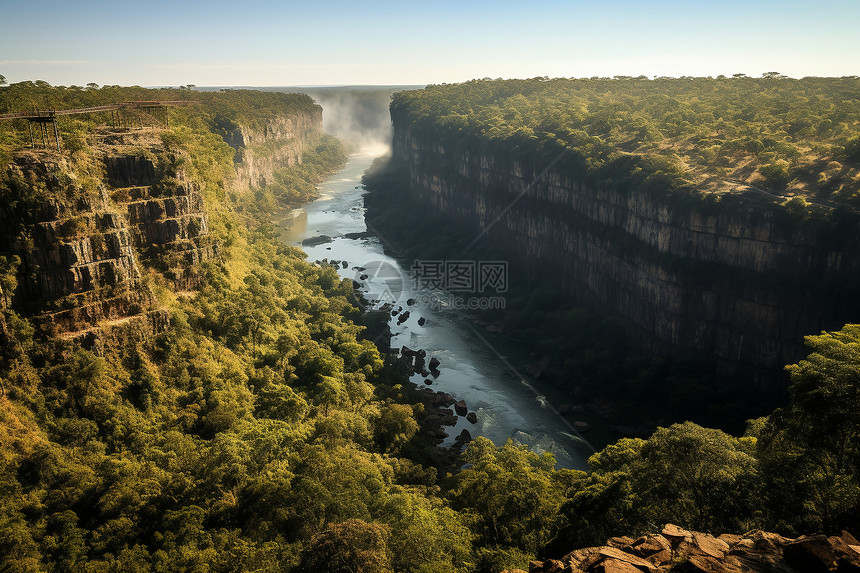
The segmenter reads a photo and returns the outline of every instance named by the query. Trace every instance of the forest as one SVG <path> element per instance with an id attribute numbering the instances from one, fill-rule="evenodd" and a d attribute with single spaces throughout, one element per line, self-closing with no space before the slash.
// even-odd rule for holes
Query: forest
<path id="1" fill-rule="evenodd" d="M 300 250 L 281 244 L 270 222 L 274 210 L 309 199 L 320 181 L 336 171 L 346 157 L 342 143 L 317 134 L 298 165 L 278 171 L 274 185 L 237 192 L 233 150 L 224 140 L 225 126 L 263 125 L 271 116 L 314 111 L 310 97 L 240 91 L 191 95 L 202 103 L 176 111 L 170 127 L 158 131 L 159 146 L 201 187 L 211 232 L 223 255 L 204 264 L 202 287 L 181 293 L 154 268 L 147 268 L 144 279 L 169 314 L 169 328 L 122 339 L 99 354 L 38 328 L 16 288 L 20 278 L 12 252 L 3 252 L 3 343 L 0 364 L 0 569 L 7 571 L 168 571 L 495 572 L 620 535 L 649 532 L 667 522 L 717 533 L 763 528 L 791 535 L 860 527 L 860 326 L 808 337 L 809 357 L 788 367 L 791 378 L 788 402 L 765 418 L 751 419 L 740 437 L 687 422 L 659 428 L 647 439 L 623 439 L 592 456 L 588 472 L 558 469 L 551 455 L 478 437 L 464 449 L 460 471 L 444 471 L 430 464 L 432 445 L 418 433 L 423 406 L 410 400 L 409 383 L 393 359 L 381 353 L 363 334 L 359 304 L 350 282 L 340 280 L 334 269 L 308 263 Z M 88 106 L 119 100 L 189 97 L 189 92 L 110 87 L 66 88 L 26 82 L 0 89 L 0 112 L 31 108 Z M 851 113 L 820 94 L 821 122 L 830 119 L 830 130 L 813 123 L 790 170 L 789 188 L 813 140 L 841 164 L 828 195 L 849 202 L 854 194 L 850 135 L 841 126 Z M 98 117 L 61 123 L 64 158 L 74 176 L 61 203 L 98 190 L 101 179 L 95 137 Z M 30 196 L 4 165 L 0 187 L 0 204 L 25 227 L 49 189 L 33 177 Z M 607 131 L 587 135 L 601 150 L 628 137 L 615 120 L 628 128 L 647 117 L 623 109 L 623 97 L 607 117 Z M 451 106 L 452 130 L 484 129 L 473 121 L 468 99 L 432 101 L 432 105 Z M 22 153 L 23 131 L 0 126 L 4 163 Z M 499 99 L 498 114 L 505 116 L 503 92 L 477 82 L 445 88 Z M 694 145 L 688 136 L 672 143 L 675 155 L 689 158 Z M 555 139 L 582 137 L 583 126 L 565 135 L 554 125 Z M 509 124 L 516 132 L 523 110 L 512 106 Z M 833 80 L 835 93 L 849 89 L 857 80 Z M 782 147 L 770 150 L 774 162 L 784 161 Z M 520 134 L 525 146 L 547 142 Z M 410 96 L 406 91 L 396 97 L 393 112 Z M 573 123 L 578 104 L 566 107 Z M 530 81 L 537 89 L 554 82 Z M 647 158 L 646 148 L 629 150 Z"/>
<path id="2" fill-rule="evenodd" d="M 392 99 L 392 117 L 401 118 L 416 131 L 469 148 L 488 146 L 493 149 L 515 150 L 518 155 L 540 154 L 551 159 L 566 151 L 561 164 L 570 173 L 592 181 L 674 192 L 694 190 L 714 201 L 728 194 L 758 189 L 786 200 L 834 202 L 857 206 L 860 184 L 860 102 L 857 97 L 860 77 L 791 79 L 771 72 L 760 77 L 664 78 L 627 77 L 579 79 L 475 80 L 461 84 L 428 86 L 425 90 L 402 91 Z"/>

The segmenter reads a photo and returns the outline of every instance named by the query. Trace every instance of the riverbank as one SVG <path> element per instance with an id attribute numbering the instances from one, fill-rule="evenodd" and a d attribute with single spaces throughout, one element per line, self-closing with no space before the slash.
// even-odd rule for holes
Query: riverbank
<path id="1" fill-rule="evenodd" d="M 707 367 L 707 361 L 695 352 L 658 355 L 643 349 L 627 336 L 618 320 L 588 310 L 556 284 L 553 266 L 535 269 L 511 262 L 508 266 L 509 281 L 504 295 L 505 309 L 479 310 L 468 313 L 484 336 L 509 338 L 513 346 L 523 346 L 526 356 L 517 364 L 520 371 L 554 390 L 541 392 L 554 397 L 553 406 L 586 406 L 589 413 L 583 417 L 610 443 L 624 436 L 646 436 L 654 427 L 687 420 L 723 429 L 737 435 L 743 433 L 746 420 L 767 413 L 768 403 L 747 399 L 751 391 L 742 380 L 723 379 Z M 389 239 L 385 245 L 403 259 L 505 261 L 505 257 L 489 243 L 411 199 L 407 189 L 408 179 L 402 166 L 389 160 L 377 162 L 363 180 L 369 191 L 366 200 L 369 226 Z M 588 435 L 589 439 L 600 440 L 596 432 Z"/>
<path id="2" fill-rule="evenodd" d="M 436 378 L 412 374 L 409 381 L 419 387 L 431 378 L 433 392 L 449 393 L 457 402 L 463 399 L 478 420 L 474 424 L 459 415 L 455 426 L 444 428 L 447 434 L 441 445 L 450 447 L 465 428 L 473 437 L 484 436 L 501 446 L 508 438 L 527 445 L 536 451 L 553 453 L 560 467 L 584 469 L 593 449 L 583 438 L 579 437 L 549 407 L 542 388 L 537 395 L 525 383 L 523 369 L 510 369 L 477 333 L 464 311 L 442 305 L 420 304 L 407 305 L 410 299 L 419 300 L 421 293 L 415 287 L 415 277 L 408 262 L 389 249 L 390 240 L 365 223 L 364 191 L 360 180 L 375 156 L 354 154 L 345 168 L 319 187 L 319 199 L 301 208 L 287 211 L 274 219 L 283 242 L 303 248 L 310 260 L 337 262 L 337 271 L 342 278 L 354 281 L 371 309 L 378 310 L 388 304 L 396 315 L 388 319 L 391 335 L 390 348 L 420 349 L 441 362 L 440 375 Z M 507 346 L 502 356 L 515 351 Z"/>

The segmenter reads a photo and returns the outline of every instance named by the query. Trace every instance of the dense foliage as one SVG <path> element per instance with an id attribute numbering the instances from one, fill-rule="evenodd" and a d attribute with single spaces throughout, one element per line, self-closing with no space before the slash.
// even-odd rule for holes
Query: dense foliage
<path id="1" fill-rule="evenodd" d="M 441 85 L 395 94 L 391 107 L 393 119 L 425 136 L 446 140 L 468 149 L 484 146 L 523 155 L 538 154 L 550 161 L 561 156 L 558 169 L 580 178 L 663 191 L 690 188 L 717 194 L 760 188 L 767 194 L 813 196 L 832 201 L 860 204 L 860 162 L 860 78 L 805 78 L 797 80 L 770 73 L 761 78 L 631 78 L 476 80 L 461 84 Z"/>
<path id="2" fill-rule="evenodd" d="M 211 232 L 224 248 L 222 259 L 207 264 L 203 289 L 178 294 L 153 274 L 151 286 L 170 315 L 170 327 L 157 334 L 140 328 L 98 354 L 35 330 L 14 297 L 16 260 L 4 252 L 0 261 L 3 345 L 0 360 L 0 569 L 7 571 L 495 571 L 508 566 L 526 567 L 528 558 L 655 527 L 663 520 L 718 531 L 767 526 L 793 532 L 858 526 L 857 450 L 860 328 L 809 338 L 815 353 L 791 369 L 793 384 L 789 406 L 752 426 L 748 437 L 736 438 L 688 423 L 660 429 L 648 440 L 623 440 L 592 457 L 590 473 L 556 469 L 553 458 L 510 443 L 498 447 L 480 437 L 464 451 L 465 469 L 447 477 L 417 462 L 424 447 L 415 418 L 420 409 L 405 400 L 395 364 L 385 360 L 362 334 L 351 284 L 340 280 L 334 270 L 305 262 L 302 252 L 279 243 L 268 221 L 272 206 L 297 197 L 343 159 L 336 142 L 321 138 L 273 192 L 236 193 L 231 150 L 213 131 L 217 127 L 190 119 L 161 133 L 160 144 L 204 189 Z"/>

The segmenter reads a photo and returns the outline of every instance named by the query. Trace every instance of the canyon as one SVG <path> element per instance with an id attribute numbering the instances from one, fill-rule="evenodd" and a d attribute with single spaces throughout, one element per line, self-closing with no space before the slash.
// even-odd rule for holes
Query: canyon
<path id="1" fill-rule="evenodd" d="M 459 145 L 447 139 L 425 137 L 403 117 L 393 116 L 393 158 L 408 168 L 410 197 L 470 230 L 531 275 L 548 277 L 591 308 L 621 318 L 629 334 L 643 346 L 663 353 L 690 350 L 706 354 L 723 374 L 745 376 L 763 390 L 784 379 L 782 368 L 804 356 L 803 337 L 859 319 L 856 301 L 860 263 L 856 213 L 836 207 L 819 207 L 827 220 L 798 222 L 791 217 L 786 205 L 756 197 L 754 192 L 724 197 L 719 200 L 620 186 L 577 178 L 565 164 L 566 158 L 519 154 L 500 145 Z"/>

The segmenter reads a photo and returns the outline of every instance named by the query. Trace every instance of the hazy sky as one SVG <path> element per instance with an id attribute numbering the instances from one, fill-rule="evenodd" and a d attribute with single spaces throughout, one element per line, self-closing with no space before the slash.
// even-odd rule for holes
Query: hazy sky
<path id="1" fill-rule="evenodd" d="M 0 0 L 0 71 L 9 82 L 42 79 L 52 84 L 229 85 L 410 84 L 454 82 L 483 77 L 576 77 L 624 75 L 709 75 L 741 73 L 757 76 L 768 70 L 796 77 L 860 75 L 860 0 L 787 0 L 661 1 L 603 0 L 557 2 L 537 0 L 387 2 L 383 1 L 306 1 L 220 0 L 200 1 Z"/>

